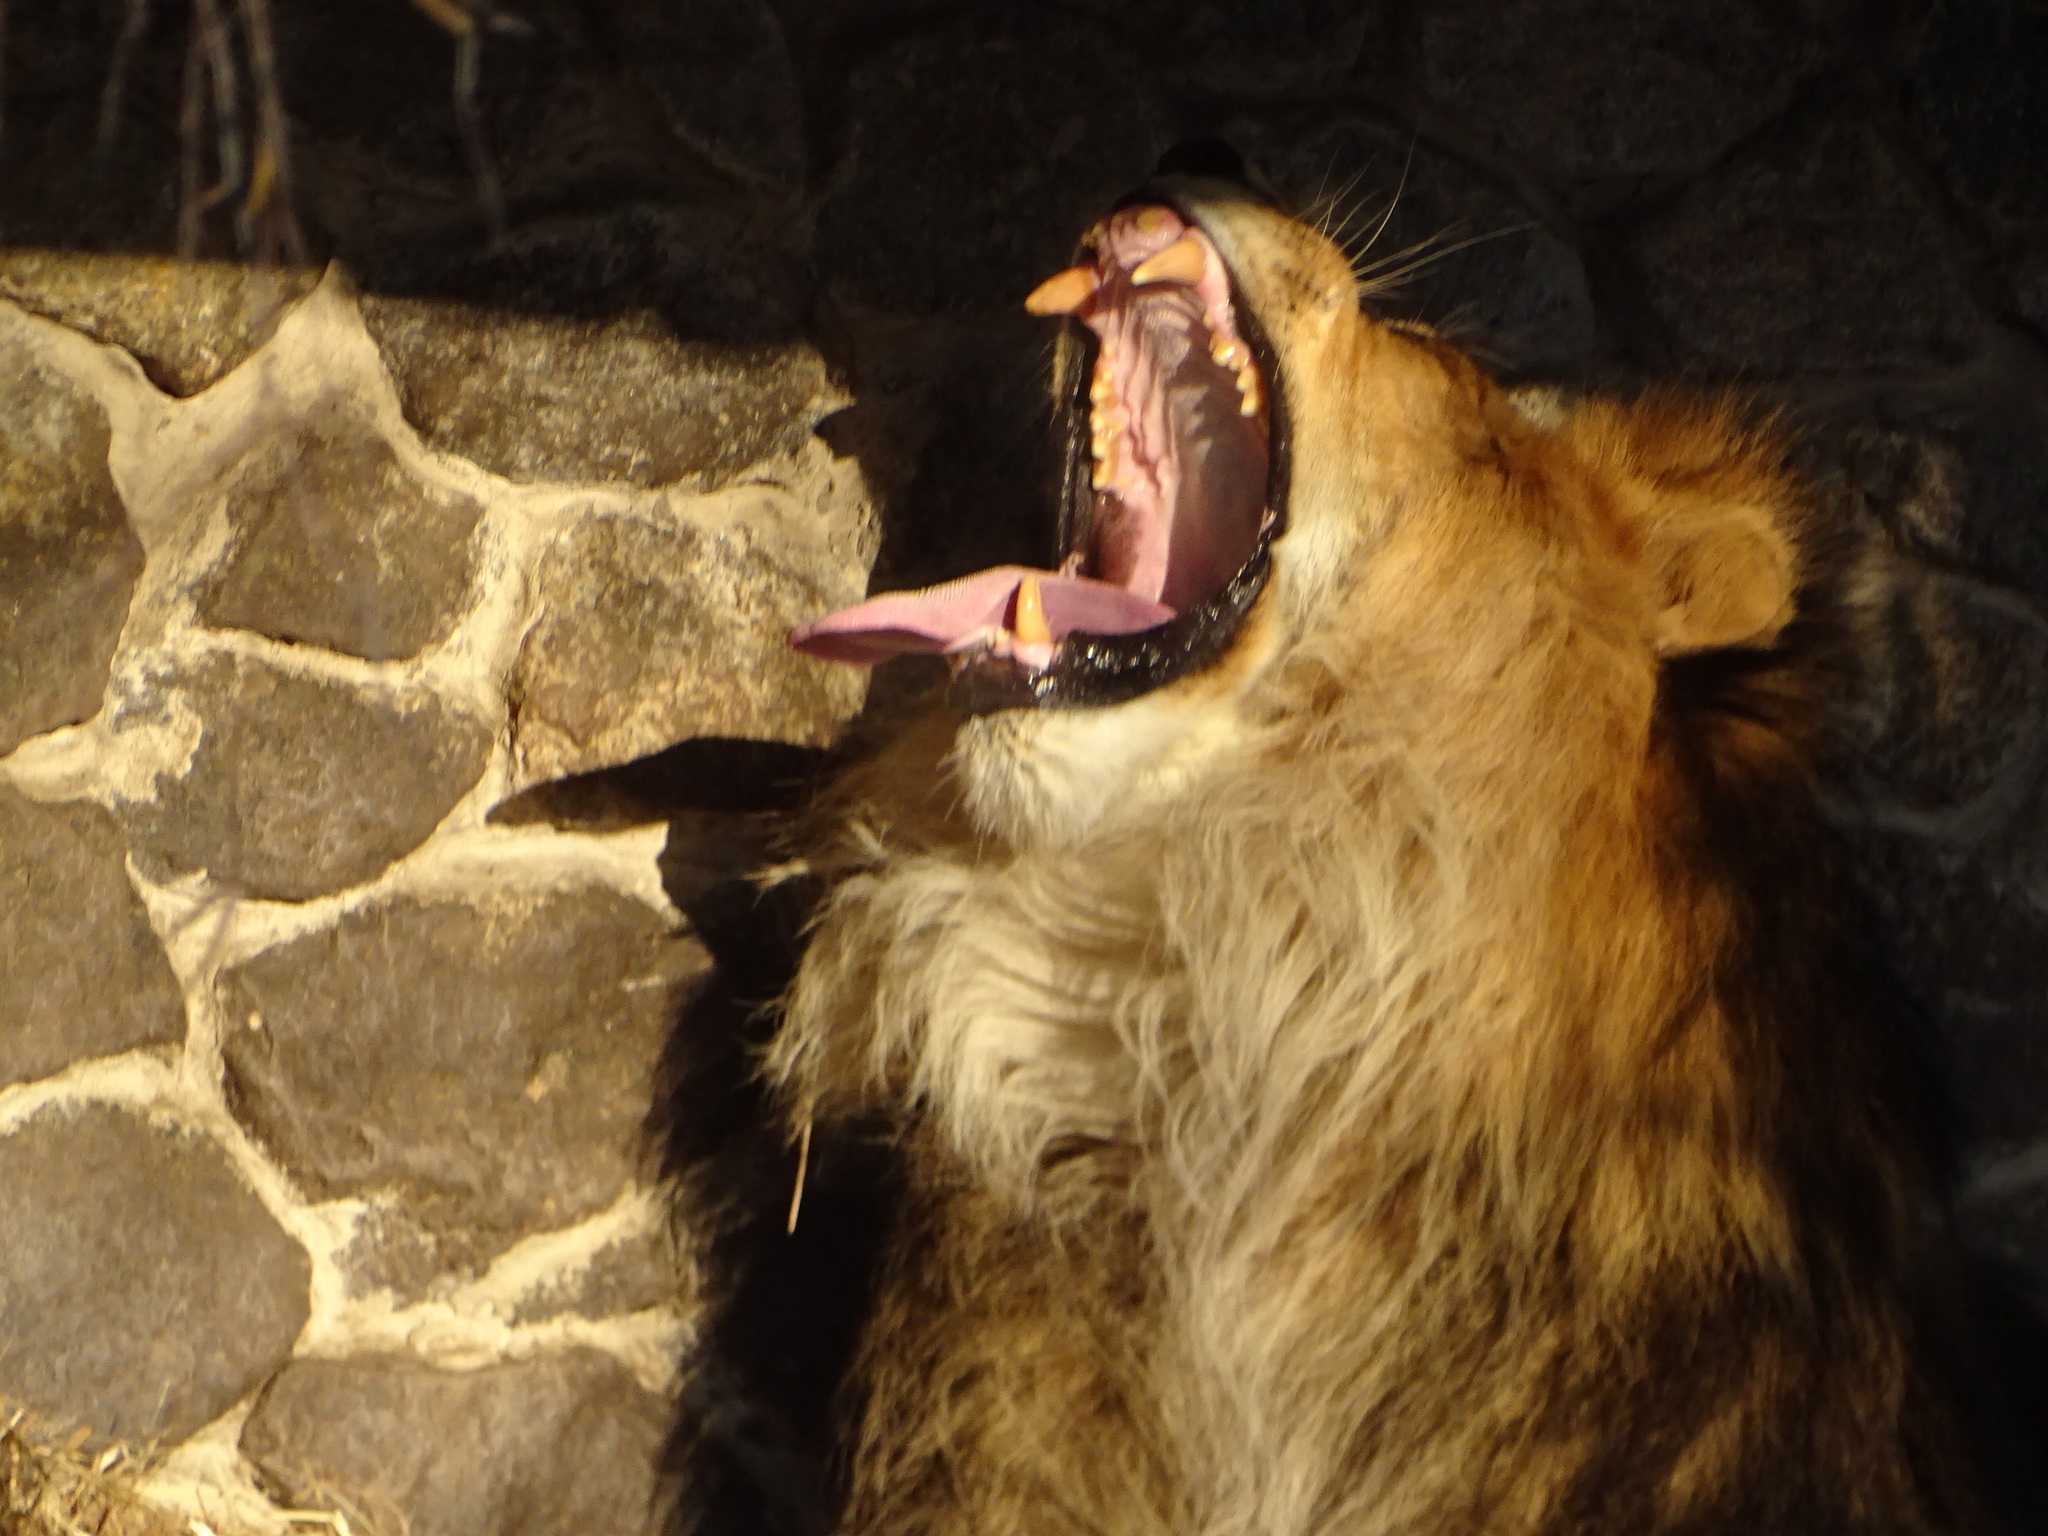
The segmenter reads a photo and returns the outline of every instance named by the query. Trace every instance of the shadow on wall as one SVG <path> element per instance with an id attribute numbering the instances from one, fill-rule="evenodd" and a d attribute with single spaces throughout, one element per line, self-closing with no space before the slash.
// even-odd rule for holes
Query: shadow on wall
<path id="1" fill-rule="evenodd" d="M 800 1150 L 772 1108 L 755 1067 L 774 1025 L 773 1006 L 793 976 L 819 885 L 803 873 L 763 885 L 760 871 L 777 860 L 790 820 L 837 764 L 839 755 L 766 741 L 695 739 L 627 764 L 535 787 L 498 808 L 492 820 L 599 832 L 661 819 L 670 827 L 661 863 L 665 889 L 714 962 L 678 1016 L 662 1055 L 648 1127 L 676 1199 L 677 1220 L 698 1246 L 702 1320 L 683 1366 L 677 1420 L 664 1461 L 678 1485 L 670 1525 L 675 1532 L 822 1536 L 835 1509 L 831 1433 L 847 1405 L 839 1388 L 866 1307 L 871 1273 L 893 1208 L 894 1154 L 885 1142 L 840 1130 Z"/>

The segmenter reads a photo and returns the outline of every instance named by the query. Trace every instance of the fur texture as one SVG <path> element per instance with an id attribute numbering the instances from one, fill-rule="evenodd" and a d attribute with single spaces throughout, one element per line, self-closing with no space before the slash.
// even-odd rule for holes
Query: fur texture
<path id="1" fill-rule="evenodd" d="M 890 1245 L 848 1401 L 847 1531 L 992 1536 L 1052 1531 L 1228 1536 L 1334 1533 L 1961 1532 L 1986 1528 L 1961 1423 L 1937 1178 L 1895 1003 L 1846 922 L 1808 782 L 1810 691 L 1821 684 L 1824 566 L 1776 444 L 1726 406 L 1659 398 L 1524 412 L 1454 348 L 1365 314 L 1344 257 L 1313 231 L 1210 185 L 1169 189 L 1219 246 L 1274 358 L 1290 461 L 1273 577 L 1225 663 L 1118 707 L 929 720 L 839 790 L 821 867 L 835 880 L 768 1059 L 794 1126 L 882 1115 L 911 1155 L 906 1212 Z"/>

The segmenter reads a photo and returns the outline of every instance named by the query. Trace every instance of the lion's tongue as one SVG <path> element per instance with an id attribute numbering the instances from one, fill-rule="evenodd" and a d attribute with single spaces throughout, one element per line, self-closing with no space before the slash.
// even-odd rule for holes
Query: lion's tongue
<path id="1" fill-rule="evenodd" d="M 945 653 L 999 640 L 1013 627 L 1016 592 L 1025 576 L 1036 576 L 1047 628 L 1056 641 L 1075 631 L 1097 634 L 1125 634 L 1152 628 L 1173 617 L 1175 610 L 1108 582 L 1004 565 L 922 590 L 889 593 L 829 614 L 791 632 L 790 646 L 823 659 L 870 665 L 903 653 Z"/>

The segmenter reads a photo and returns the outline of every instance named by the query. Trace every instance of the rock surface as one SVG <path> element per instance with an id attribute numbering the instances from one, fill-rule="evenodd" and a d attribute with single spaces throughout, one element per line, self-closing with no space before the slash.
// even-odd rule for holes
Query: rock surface
<path id="1" fill-rule="evenodd" d="M 1700 171 L 1736 140 L 1783 111 L 1820 54 L 1791 17 L 1701 0 L 1630 7 L 1593 0 L 1538 0 L 1505 8 L 1479 0 L 1428 0 L 1418 21 L 1422 83 L 1429 97 L 1485 145 L 1527 157 L 1570 188 Z M 1586 46 L 1597 33 L 1604 46 Z"/>
<path id="2" fill-rule="evenodd" d="M 219 1152 L 194 1136 L 157 1129 L 113 1108 L 42 1114 L 0 1142 L 0 1344 L 0 1392 L 52 1418 L 89 1426 L 96 1444 L 112 1439 L 177 1441 L 232 1407 L 283 1363 L 309 1313 L 307 1257 L 261 1206 Z"/>
<path id="3" fill-rule="evenodd" d="M 181 397 L 199 392 L 249 355 L 271 333 L 284 311 L 313 287 L 315 272 L 221 262 L 192 263 L 161 256 L 95 254 L 0 248 L 0 297 L 134 354 L 158 386 Z"/>
<path id="4" fill-rule="evenodd" d="M 427 485 L 406 473 L 383 437 L 337 413 L 307 421 L 301 434 L 272 436 L 243 460 L 224 489 L 234 540 L 221 569 L 198 593 L 198 617 L 211 624 L 244 628 L 279 640 L 317 645 L 372 660 L 404 659 L 445 636 L 465 599 L 475 567 L 473 534 L 482 508 L 468 497 Z"/>
<path id="5" fill-rule="evenodd" d="M 119 827 L 96 805 L 36 805 L 0 786 L 0 952 L 7 960 L 0 977 L 0 1086 L 41 1078 L 76 1061 L 152 1044 L 171 1045 L 184 1040 L 186 1021 L 181 989 L 126 873 Z"/>
<path id="6" fill-rule="evenodd" d="M 186 773 L 160 787 L 156 800 L 122 807 L 140 854 L 166 873 L 204 869 L 218 882 L 253 896 L 298 901 L 370 879 L 422 841 L 483 771 L 490 740 L 482 724 L 433 694 L 397 688 L 389 698 L 369 696 L 339 684 L 297 676 L 251 658 L 218 654 L 170 671 L 132 710 L 181 708 L 203 724 Z"/>
<path id="7" fill-rule="evenodd" d="M 408 418 L 431 443 L 514 480 L 618 481 L 640 486 L 680 484 L 690 489 L 712 489 L 757 460 L 797 448 L 808 436 L 825 380 L 816 354 L 805 348 L 727 345 L 683 339 L 649 313 L 606 322 L 529 318 L 441 304 L 371 297 L 363 303 L 365 318 L 398 382 Z"/>
<path id="8" fill-rule="evenodd" d="M 2006 834 L 2048 765 L 2048 619 L 2006 591 L 1961 576 L 1903 560 L 1891 566 L 1887 579 L 1870 578 L 1859 659 L 1867 680 L 1861 730 L 1846 772 L 1861 790 L 1863 814 L 1885 824 L 1939 836 L 1956 848 L 1978 848 Z"/>
<path id="9" fill-rule="evenodd" d="M 1852 121 L 1822 121 L 1811 134 L 1774 139 L 1711 176 L 1643 237 L 1640 253 L 1649 300 L 1685 355 L 1719 372 L 1765 375 L 1954 363 L 1974 349 L 1981 318 L 1937 214 L 1872 130 Z"/>
<path id="10" fill-rule="evenodd" d="M 523 643 L 510 687 L 516 708 L 515 747 L 523 783 L 634 759 L 688 737 L 721 736 L 825 744 L 857 707 L 866 680 L 851 669 L 820 663 L 788 649 L 785 636 L 796 624 L 835 605 L 831 591 L 771 539 L 742 524 L 714 530 L 605 515 L 580 522 L 545 551 L 534 578 L 542 616 Z"/>
<path id="11" fill-rule="evenodd" d="M 670 1227 L 626 1237 L 599 1248 L 584 1269 L 537 1288 L 514 1310 L 512 1322 L 526 1323 L 566 1316 L 607 1317 L 642 1311 L 672 1301 L 678 1292 L 678 1277 L 685 1273 L 685 1258 Z"/>
<path id="12" fill-rule="evenodd" d="M 467 1372 L 442 1372 L 404 1358 L 295 1361 L 264 1391 L 242 1432 L 241 1448 L 295 1505 L 318 1507 L 339 1497 L 377 1529 L 425 1536 L 650 1536 L 663 1528 L 657 1460 L 667 1425 L 668 1407 L 613 1362 L 593 1352 L 579 1350 Z"/>
<path id="13" fill-rule="evenodd" d="M 101 407 L 82 389 L 42 367 L 11 333 L 0 331 L 0 755 L 31 735 L 86 719 L 99 708 L 112 655 L 144 558 L 107 467 L 109 430 Z"/>
<path id="14" fill-rule="evenodd" d="M 352 1254 L 358 1279 L 417 1292 L 424 1271 L 477 1269 L 522 1234 L 569 1225 L 611 1204 L 635 1179 L 649 1080 L 680 992 L 702 969 L 701 952 L 650 909 L 601 888 L 529 894 L 503 892 L 460 902 L 396 902 L 352 912 L 333 927 L 258 955 L 226 972 L 221 987 L 230 1100 L 239 1119 L 317 1197 L 396 1194 L 405 1217 L 389 1240 Z"/>

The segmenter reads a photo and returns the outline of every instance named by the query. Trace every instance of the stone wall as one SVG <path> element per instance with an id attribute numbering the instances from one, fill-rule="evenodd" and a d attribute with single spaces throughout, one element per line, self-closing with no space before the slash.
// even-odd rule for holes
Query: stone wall
<path id="1" fill-rule="evenodd" d="M 786 653 L 786 626 L 856 595 L 1040 549 L 1039 330 L 1015 305 L 1090 217 L 1186 134 L 1222 134 L 1353 241 L 1391 306 L 1448 325 L 1511 377 L 1626 386 L 1661 377 L 1744 384 L 1800 424 L 1812 471 L 1867 549 L 1860 674 L 1839 703 L 1833 798 L 1858 845 L 1886 945 L 1928 999 L 1967 1128 L 1962 1203 L 1971 1236 L 2026 1277 L 2048 1276 L 2048 184 L 2032 152 L 2048 124 L 2047 27 L 2028 4 L 1565 0 L 1153 4 L 539 3 L 486 47 L 479 109 L 506 215 L 492 235 L 447 92 L 448 44 L 405 5 L 277 4 L 282 89 L 294 118 L 292 204 L 326 269 L 243 266 L 225 209 L 208 215 L 196 260 L 174 260 L 182 10 L 155 12 L 132 54 L 121 127 L 96 172 L 87 166 L 116 19 L 68 7 L 14 8 L 0 172 L 0 998 L 0 1396 L 131 1457 L 150 1497 L 214 1530 L 280 1531 L 291 1507 L 347 1511 L 355 1529 L 457 1533 L 634 1531 L 655 1526 L 679 1364 L 701 1323 L 702 1220 L 672 1222 L 647 1124 L 666 1035 L 711 979 L 713 938 L 683 916 L 758 857 L 764 818 L 861 706 L 863 679 Z"/>
<path id="2" fill-rule="evenodd" d="M 320 283 L 222 268 L 170 276 L 241 306 L 272 304 L 261 345 L 209 388 L 181 399 L 158 391 L 128 353 L 12 305 L 0 307 L 0 462 L 6 465 L 0 869 L 0 1393 L 91 1437 L 169 1451 L 148 1486 L 216 1526 L 266 1524 L 250 1472 L 277 1503 L 343 1508 L 372 1530 L 537 1530 L 639 1529 L 649 1523 L 656 1457 L 692 1312 L 689 1257 L 672 1232 L 643 1128 L 665 1032 L 709 963 L 664 889 L 662 860 L 716 873 L 742 854 L 716 827 L 570 832 L 491 815 L 529 787 L 701 736 L 827 742 L 859 702 L 861 679 L 787 653 L 787 627 L 862 590 L 877 525 L 861 476 L 811 430 L 844 401 L 811 350 L 796 344 L 722 375 L 674 343 L 584 347 L 615 376 L 649 350 L 687 410 L 624 441 L 664 471 L 643 489 L 576 462 L 547 466 L 584 479 L 511 479 L 426 445 L 406 420 L 384 351 L 338 269 Z M 473 334 L 442 313 L 426 367 L 466 366 Z"/>

